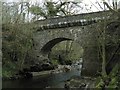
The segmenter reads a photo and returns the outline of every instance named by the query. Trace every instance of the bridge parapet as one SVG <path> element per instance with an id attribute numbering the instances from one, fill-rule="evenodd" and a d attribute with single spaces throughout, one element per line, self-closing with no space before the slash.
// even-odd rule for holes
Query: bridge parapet
<path id="1" fill-rule="evenodd" d="M 106 19 L 110 19 L 112 15 L 113 18 L 113 13 L 109 11 L 99 11 L 101 12 L 97 12 L 87 13 L 81 14 L 69 16 L 59 17 L 55 18 L 51 18 L 43 20 L 39 20 L 35 22 L 35 26 L 33 26 L 39 30 L 37 31 L 42 30 L 57 28 L 71 27 L 74 26 L 84 26 L 96 23 L 102 20 Z M 115 14 L 114 17 L 116 17 Z"/>

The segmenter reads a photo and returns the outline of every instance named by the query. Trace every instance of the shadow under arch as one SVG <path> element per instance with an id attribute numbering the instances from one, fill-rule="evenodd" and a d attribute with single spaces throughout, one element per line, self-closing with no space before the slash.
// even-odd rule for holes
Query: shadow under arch
<path id="1" fill-rule="evenodd" d="M 46 54 L 48 54 L 55 45 L 60 42 L 68 40 L 67 41 L 71 40 L 72 41 L 74 40 L 72 39 L 62 37 L 58 38 L 53 39 L 45 44 L 42 48 L 41 51 L 41 53 L 45 55 Z"/>

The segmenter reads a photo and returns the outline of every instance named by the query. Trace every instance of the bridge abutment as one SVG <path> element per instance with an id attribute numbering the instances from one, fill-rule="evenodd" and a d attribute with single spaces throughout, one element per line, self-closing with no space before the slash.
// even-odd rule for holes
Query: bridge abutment
<path id="1" fill-rule="evenodd" d="M 81 75 L 84 76 L 97 76 L 97 74 L 101 69 L 101 62 L 99 58 L 98 59 L 99 55 L 97 49 L 99 49 L 95 46 L 92 46 L 84 48 L 83 61 L 83 67 Z"/>

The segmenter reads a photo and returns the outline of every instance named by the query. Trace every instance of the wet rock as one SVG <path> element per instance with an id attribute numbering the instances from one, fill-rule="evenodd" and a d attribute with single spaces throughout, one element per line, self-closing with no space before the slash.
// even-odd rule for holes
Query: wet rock
<path id="1" fill-rule="evenodd" d="M 66 72 L 70 71 L 70 69 L 66 67 L 64 67 L 64 72 Z"/>
<path id="2" fill-rule="evenodd" d="M 23 71 L 25 72 L 29 72 L 31 70 L 28 68 L 24 68 Z"/>
<path id="3" fill-rule="evenodd" d="M 27 78 L 32 78 L 33 77 L 32 73 L 28 72 L 26 72 L 24 77 Z"/>
<path id="4" fill-rule="evenodd" d="M 64 86 L 65 90 L 69 90 L 70 88 L 69 84 L 67 83 L 66 82 Z"/>
<path id="5" fill-rule="evenodd" d="M 31 72 L 25 72 L 20 70 L 18 74 L 19 75 L 21 76 L 19 77 L 28 78 L 32 78 L 33 76 Z"/>
<path id="6" fill-rule="evenodd" d="M 30 66 L 30 71 L 33 72 L 37 72 L 42 71 L 42 67 L 38 65 L 32 65 L 34 66 Z"/>
<path id="7" fill-rule="evenodd" d="M 71 66 L 67 65 L 62 68 L 64 72 L 67 72 L 71 70 Z"/>
<path id="8" fill-rule="evenodd" d="M 49 64 L 50 63 L 44 63 L 46 64 L 42 64 L 41 66 L 43 70 L 53 70 L 54 68 L 54 66 Z"/>
<path id="9" fill-rule="evenodd" d="M 16 80 L 16 77 L 10 77 L 10 80 Z"/>
<path id="10" fill-rule="evenodd" d="M 78 87 L 81 88 L 85 88 L 87 86 L 85 85 L 87 84 L 83 83 Z"/>

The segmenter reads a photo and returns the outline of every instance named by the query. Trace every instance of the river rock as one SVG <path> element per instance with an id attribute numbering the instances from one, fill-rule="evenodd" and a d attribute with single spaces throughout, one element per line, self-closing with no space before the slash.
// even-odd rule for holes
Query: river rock
<path id="1" fill-rule="evenodd" d="M 63 67 L 63 71 L 66 72 L 70 71 L 71 69 L 72 68 L 68 65 L 66 65 Z"/>

